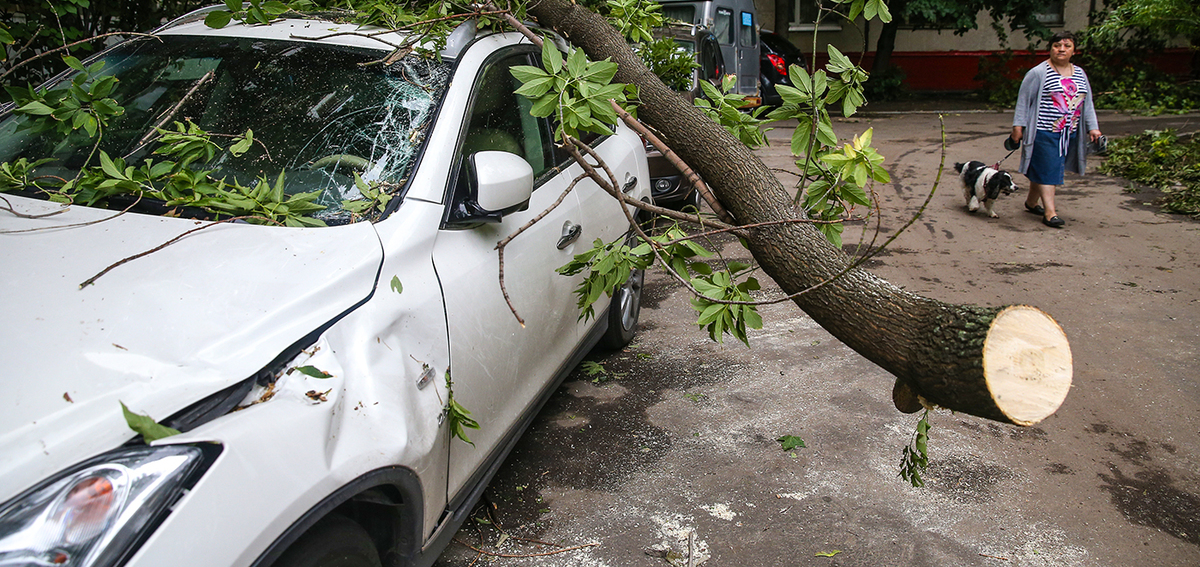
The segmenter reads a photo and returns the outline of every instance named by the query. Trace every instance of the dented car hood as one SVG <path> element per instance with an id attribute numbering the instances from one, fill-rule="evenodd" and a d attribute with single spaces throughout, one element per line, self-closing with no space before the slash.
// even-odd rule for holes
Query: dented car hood
<path id="1" fill-rule="evenodd" d="M 208 222 L 125 213 L 74 206 L 59 215 L 28 220 L 0 210 L 0 298 L 0 347 L 4 395 L 0 404 L 0 476 L 7 480 L 0 492 L 0 502 L 64 467 L 117 446 L 133 436 L 123 418 L 120 403 L 159 421 L 208 395 L 250 377 L 295 342 L 367 299 L 374 292 L 383 255 L 378 236 L 369 222 L 326 228 L 300 229 L 229 223 L 210 225 L 142 257 L 134 258 Z M 34 215 L 59 209 L 55 203 L 5 196 L 18 212 Z M 80 283 L 123 260 L 91 285 L 81 288 Z"/>

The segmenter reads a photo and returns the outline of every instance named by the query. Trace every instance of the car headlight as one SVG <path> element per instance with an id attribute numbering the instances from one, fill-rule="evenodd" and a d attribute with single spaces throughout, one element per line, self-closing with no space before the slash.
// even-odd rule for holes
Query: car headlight
<path id="1" fill-rule="evenodd" d="M 208 467 L 220 450 L 218 446 L 163 445 L 125 448 L 102 455 L 70 468 L 3 504 L 0 510 L 0 566 L 93 566 L 113 567 L 121 564 L 165 517 L 171 507 Z"/>

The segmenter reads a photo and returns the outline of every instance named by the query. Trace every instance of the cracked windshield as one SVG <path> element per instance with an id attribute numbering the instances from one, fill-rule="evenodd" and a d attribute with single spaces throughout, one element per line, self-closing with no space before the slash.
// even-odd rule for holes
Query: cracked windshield
<path id="1" fill-rule="evenodd" d="M 57 201 L 158 214 L 211 219 L 245 217 L 248 222 L 293 226 L 322 226 L 377 219 L 401 193 L 450 74 L 448 64 L 411 55 L 385 65 L 385 51 L 248 38 L 184 38 L 167 36 L 120 46 L 95 63 L 73 65 L 76 75 L 46 91 L 13 89 L 16 109 L 0 123 L 0 162 L 8 162 L 23 183 L 0 183 L 0 189 Z"/>

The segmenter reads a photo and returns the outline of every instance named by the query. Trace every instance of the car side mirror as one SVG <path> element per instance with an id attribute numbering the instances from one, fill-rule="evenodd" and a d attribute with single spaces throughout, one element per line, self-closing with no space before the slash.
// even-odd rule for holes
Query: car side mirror
<path id="1" fill-rule="evenodd" d="M 521 157 L 509 152 L 499 151 L 481 151 L 469 155 L 463 161 L 452 199 L 443 223 L 444 228 L 461 230 L 474 228 L 483 224 L 501 222 L 505 215 L 527 209 L 532 194 L 533 182 L 533 168 Z"/>
<path id="2" fill-rule="evenodd" d="M 481 209 L 503 215 L 526 209 L 533 191 L 533 171 L 531 166 L 524 158 L 508 152 L 498 151 L 480 151 L 470 156 L 472 181 L 476 189 L 476 201 Z"/>

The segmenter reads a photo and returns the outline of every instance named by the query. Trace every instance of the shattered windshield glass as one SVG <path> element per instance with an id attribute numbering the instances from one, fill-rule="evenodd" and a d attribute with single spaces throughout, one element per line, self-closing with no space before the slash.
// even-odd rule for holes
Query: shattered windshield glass
<path id="1" fill-rule="evenodd" d="M 165 36 L 121 46 L 103 56 L 103 66 L 94 64 L 39 99 L 31 92 L 15 97 L 17 109 L 0 122 L 0 163 L 29 167 L 24 179 L 36 182 L 0 181 L 0 189 L 60 201 L 204 218 L 267 215 L 277 224 L 312 226 L 377 218 L 388 201 L 400 196 L 450 75 L 448 64 L 412 55 L 384 63 L 385 51 L 297 42 L 242 38 Z M 29 101 L 48 101 L 50 107 L 93 95 L 105 76 L 117 77 L 109 96 L 120 108 L 101 124 L 65 124 L 61 112 L 38 111 Z M 266 197 L 278 212 L 280 203 L 292 203 L 292 216 L 303 210 L 302 219 L 259 212 Z"/>

